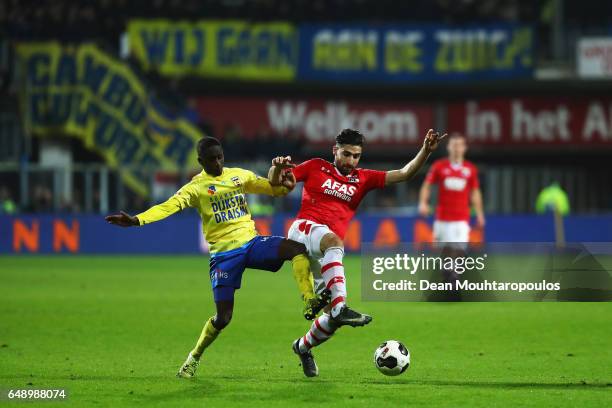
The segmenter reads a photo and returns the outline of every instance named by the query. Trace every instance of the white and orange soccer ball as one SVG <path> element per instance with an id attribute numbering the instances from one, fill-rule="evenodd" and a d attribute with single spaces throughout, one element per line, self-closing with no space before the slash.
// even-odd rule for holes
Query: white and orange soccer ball
<path id="1" fill-rule="evenodd" d="M 388 376 L 396 376 L 406 371 L 410 365 L 410 352 L 401 342 L 394 340 L 388 340 L 381 344 L 376 350 L 374 354 L 374 364 L 381 373 Z"/>

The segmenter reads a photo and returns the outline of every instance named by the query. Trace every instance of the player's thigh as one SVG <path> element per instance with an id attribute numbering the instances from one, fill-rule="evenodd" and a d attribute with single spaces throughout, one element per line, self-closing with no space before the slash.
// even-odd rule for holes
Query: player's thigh
<path id="1" fill-rule="evenodd" d="M 343 249 L 344 247 L 342 239 L 339 237 L 325 225 L 318 224 L 311 230 L 311 245 L 317 249 L 313 252 L 313 256 L 317 257 L 322 258 L 327 250 L 328 249 L 334 247 Z"/>
<path id="2" fill-rule="evenodd" d="M 253 239 L 252 244 L 248 247 L 246 259 L 246 267 L 249 268 L 264 270 L 275 272 L 281 268 L 285 260 L 279 256 L 279 249 L 285 238 L 280 236 L 259 236 Z"/>
<path id="3" fill-rule="evenodd" d="M 300 225 L 306 221 L 297 219 L 291 225 L 289 229 L 287 234 L 287 238 L 293 241 L 301 243 L 305 245 L 308 253 L 310 253 L 309 243 L 307 235 L 303 233 L 303 227 L 301 232 L 300 229 Z"/>
<path id="4" fill-rule="evenodd" d="M 469 225 L 467 222 L 459 221 L 445 221 L 443 222 L 437 221 L 434 225 L 434 239 L 436 243 L 436 248 L 440 248 L 453 251 L 456 250 L 464 251 L 468 244 L 466 244 L 469 240 Z"/>
<path id="5" fill-rule="evenodd" d="M 448 223 L 447 222 L 439 221 L 434 221 L 433 228 L 433 237 L 435 242 L 447 242 Z"/>
<path id="6" fill-rule="evenodd" d="M 470 228 L 468 223 L 464 221 L 458 221 L 452 223 L 451 228 L 451 233 L 453 241 L 451 242 L 459 242 L 464 243 L 469 241 L 469 236 Z"/>
<path id="7" fill-rule="evenodd" d="M 313 278 L 315 293 L 321 293 L 325 288 L 325 282 L 320 272 L 321 268 L 320 261 L 322 257 L 321 251 L 313 251 L 319 254 L 317 256 L 313 255 L 312 245 L 315 244 L 315 248 L 319 248 L 320 242 L 314 242 L 310 233 L 312 229 L 312 222 L 310 228 L 306 228 L 309 222 L 301 219 L 298 219 L 293 222 L 288 231 L 288 238 L 294 241 L 299 242 L 305 245 L 307 250 L 310 263 L 310 268 Z"/>
<path id="8" fill-rule="evenodd" d="M 327 226 L 309 221 L 300 219 L 294 221 L 289 230 L 288 235 L 289 239 L 302 243 L 306 246 L 307 251 L 310 256 L 317 259 L 323 256 L 320 247 L 322 238 L 327 234 L 332 232 Z"/>
<path id="9" fill-rule="evenodd" d="M 283 239 L 280 243 L 278 250 L 278 257 L 286 261 L 290 260 L 299 255 L 307 255 L 307 252 L 305 244 L 289 239 Z"/>
<path id="10" fill-rule="evenodd" d="M 470 227 L 468 222 L 463 221 L 461 222 L 457 222 L 455 227 L 454 236 L 457 249 L 464 251 L 467 250 L 469 243 L 469 239 Z"/>
<path id="11" fill-rule="evenodd" d="M 216 312 L 217 316 L 221 316 L 227 320 L 231 319 L 231 316 L 233 312 L 234 298 L 235 288 L 228 286 L 218 286 L 213 289 L 215 305 L 216 305 Z"/>
<path id="12" fill-rule="evenodd" d="M 214 294 L 215 300 L 233 300 L 233 290 L 237 289 L 241 287 L 241 280 L 246 264 L 246 256 L 245 251 L 239 251 L 236 250 L 218 254 L 213 254 L 210 259 L 210 266 L 209 275 Z M 227 288 L 225 289 L 216 289 L 218 288 Z"/>

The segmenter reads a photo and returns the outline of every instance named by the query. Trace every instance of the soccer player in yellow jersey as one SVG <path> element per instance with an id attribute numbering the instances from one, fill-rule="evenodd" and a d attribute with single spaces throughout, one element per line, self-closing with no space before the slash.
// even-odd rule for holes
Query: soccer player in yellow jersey
<path id="1" fill-rule="evenodd" d="M 210 245 L 210 276 L 217 313 L 206 322 L 196 345 L 177 374 L 181 377 L 191 377 L 195 374 L 200 358 L 204 351 L 230 322 L 233 311 L 235 290 L 240 288 L 242 275 L 246 267 L 277 272 L 286 260 L 291 260 L 294 274 L 305 302 L 304 314 L 306 318 L 314 318 L 327 301 L 314 295 L 306 250 L 303 244 L 277 236 L 258 236 L 244 194 L 251 193 L 284 196 L 295 187 L 295 178 L 288 176 L 280 177 L 282 185 L 272 186 L 267 178 L 259 177 L 250 171 L 238 168 L 224 168 L 224 157 L 221 143 L 215 138 L 207 137 L 200 140 L 197 145 L 198 160 L 204 170 L 165 202 L 154 206 L 143 213 L 131 216 L 123 212 L 105 217 L 109 223 L 125 227 L 140 226 L 161 220 L 188 207 L 196 208 L 202 220 L 204 234 Z"/>

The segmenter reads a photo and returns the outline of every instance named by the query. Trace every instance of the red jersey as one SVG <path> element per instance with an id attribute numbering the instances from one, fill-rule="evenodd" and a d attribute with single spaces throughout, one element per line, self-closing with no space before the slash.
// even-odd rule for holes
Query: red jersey
<path id="1" fill-rule="evenodd" d="M 368 191 L 377 188 L 383 188 L 385 184 L 386 171 L 356 168 L 347 176 L 342 175 L 333 164 L 323 159 L 315 158 L 302 163 L 292 170 L 298 182 L 304 182 L 301 205 L 297 218 L 304 219 L 328 226 L 333 232 L 343 239 L 349 223 L 361 201 Z"/>
<path id="2" fill-rule="evenodd" d="M 477 168 L 471 163 L 464 160 L 462 164 L 454 165 L 447 159 L 440 159 L 433 163 L 425 179 L 425 181 L 431 184 L 437 184 L 438 188 L 438 202 L 436 210 L 436 219 L 442 221 L 469 221 L 470 215 L 470 192 L 475 189 L 479 188 L 479 182 L 477 172 Z"/>

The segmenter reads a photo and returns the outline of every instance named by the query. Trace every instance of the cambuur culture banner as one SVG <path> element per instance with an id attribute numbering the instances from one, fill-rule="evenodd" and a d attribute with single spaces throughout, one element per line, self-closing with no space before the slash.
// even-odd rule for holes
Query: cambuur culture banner
<path id="1" fill-rule="evenodd" d="M 301 80 L 316 81 L 357 81 L 382 82 L 443 81 L 518 78 L 532 75 L 534 46 L 533 30 L 530 26 L 511 24 L 498 24 L 455 26 L 435 24 L 384 25 L 344 24 L 302 24 L 300 28 L 300 57 L 298 75 Z"/>
<path id="2" fill-rule="evenodd" d="M 360 81 L 376 83 L 392 82 L 477 80 L 484 79 L 505 79 L 531 76 L 533 71 L 534 31 L 531 26 L 505 23 L 455 26 L 439 24 L 309 24 L 293 25 L 287 22 L 253 23 L 242 21 L 227 21 L 205 20 L 193 23 L 164 20 L 132 20 L 127 27 L 131 53 L 148 69 L 154 69 L 167 76 L 191 75 L 232 79 L 282 81 L 354 82 L 357 86 Z"/>
<path id="3" fill-rule="evenodd" d="M 295 79 L 297 68 L 298 39 L 296 26 L 286 22 L 252 23 L 244 21 L 217 21 L 181 22 L 165 20 L 133 20 L 128 23 L 128 35 L 130 51 L 142 64 L 145 69 L 154 69 L 167 76 L 196 75 L 233 79 L 277 81 L 291 81 Z"/>
<path id="4" fill-rule="evenodd" d="M 43 137 L 60 134 L 65 134 L 80 139 L 86 147 L 102 155 L 110 167 L 118 170 L 128 186 L 140 195 L 148 195 L 150 180 L 148 174 L 151 169 L 175 170 L 192 167 L 196 162 L 195 143 L 204 135 L 186 119 L 174 116 L 165 110 L 161 104 L 150 96 L 144 84 L 127 64 L 106 53 L 93 44 L 66 46 L 56 42 L 40 43 L 22 43 L 17 45 L 16 49 L 25 79 L 20 93 L 26 127 L 35 134 Z"/>

